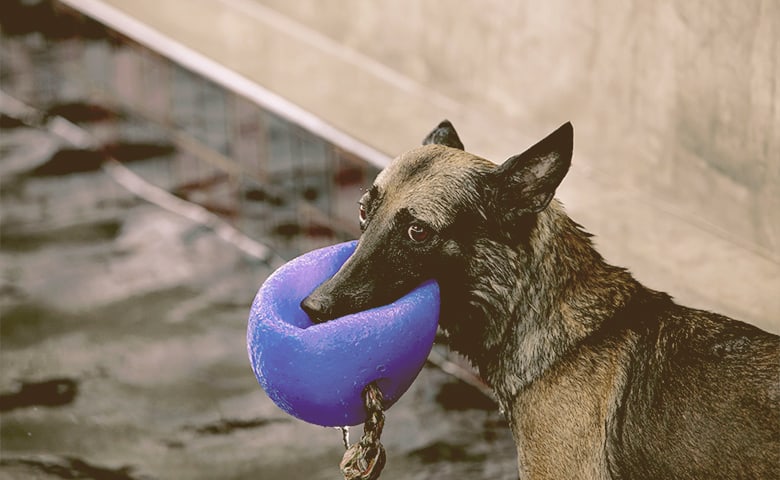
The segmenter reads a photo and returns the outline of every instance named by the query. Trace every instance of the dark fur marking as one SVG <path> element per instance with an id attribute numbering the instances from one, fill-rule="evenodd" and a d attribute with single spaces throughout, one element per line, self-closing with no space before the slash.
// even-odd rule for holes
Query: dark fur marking
<path id="1" fill-rule="evenodd" d="M 448 120 L 443 120 L 439 125 L 426 136 L 422 142 L 423 145 L 434 144 L 438 144 L 461 150 L 464 150 L 464 146 L 453 126 Z"/>

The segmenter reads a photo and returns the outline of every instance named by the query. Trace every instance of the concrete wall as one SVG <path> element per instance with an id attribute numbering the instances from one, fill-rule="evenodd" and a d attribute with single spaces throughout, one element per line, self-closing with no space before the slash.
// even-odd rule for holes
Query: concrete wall
<path id="1" fill-rule="evenodd" d="M 669 292 L 683 304 L 716 311 L 780 332 L 780 137 L 780 4 L 776 0 L 639 2 L 634 5 L 619 1 L 545 2 L 456 0 L 187 0 L 186 16 L 180 0 L 60 0 L 80 7 L 140 42 L 342 147 L 379 165 L 416 144 L 442 117 L 454 121 L 469 151 L 498 162 L 524 149 L 567 120 L 574 121 L 576 141 L 572 168 L 557 193 L 571 216 L 595 235 L 597 247 L 609 262 L 629 268 L 647 286 Z"/>
<path id="2" fill-rule="evenodd" d="M 538 138 L 553 126 L 572 119 L 577 132 L 577 152 L 589 159 L 589 167 L 622 188 L 641 191 L 670 210 L 702 224 L 705 228 L 777 261 L 780 248 L 780 2 L 769 0 L 549 1 L 483 0 L 391 0 L 385 1 L 255 0 L 373 59 L 457 103 L 462 109 L 504 115 L 526 138 Z"/>

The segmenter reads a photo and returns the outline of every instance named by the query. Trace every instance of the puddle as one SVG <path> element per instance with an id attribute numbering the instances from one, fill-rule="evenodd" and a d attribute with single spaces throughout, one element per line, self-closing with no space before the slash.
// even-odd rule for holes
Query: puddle
<path id="1" fill-rule="evenodd" d="M 256 429 L 277 423 L 291 421 L 287 419 L 277 418 L 256 418 L 251 420 L 228 419 L 224 419 L 217 422 L 199 426 L 190 426 L 186 428 L 200 435 L 227 435 L 239 430 Z"/>
<path id="2" fill-rule="evenodd" d="M 63 457 L 46 460 L 17 458 L 5 458 L 0 461 L 0 467 L 14 471 L 23 476 L 31 475 L 38 479 L 38 474 L 46 474 L 48 478 L 106 480 L 151 480 L 151 477 L 143 476 L 137 476 L 133 474 L 134 468 L 129 466 L 125 466 L 114 469 L 96 465 L 74 457 Z"/>
<path id="3" fill-rule="evenodd" d="M 47 118 L 59 116 L 77 124 L 110 121 L 115 121 L 122 118 L 121 114 L 103 106 L 80 101 L 68 102 L 54 105 L 48 108 L 46 114 Z"/>
<path id="4" fill-rule="evenodd" d="M 13 251 L 19 252 L 36 250 L 47 246 L 111 241 L 117 238 L 122 225 L 117 219 L 109 219 L 84 224 L 70 225 L 59 228 L 53 228 L 40 231 L 27 231 L 23 228 L 14 228 L 13 224 L 0 226 L 0 250 Z"/>
<path id="5" fill-rule="evenodd" d="M 5 412 L 21 408 L 38 407 L 58 407 L 70 404 L 76 398 L 78 391 L 78 382 L 72 379 L 64 378 L 35 382 L 23 382 L 17 391 L 4 393 L 0 392 L 0 412 Z"/>
<path id="6" fill-rule="evenodd" d="M 14 129 L 26 126 L 22 121 L 14 117 L 4 114 L 0 114 L 0 129 Z"/>
<path id="7" fill-rule="evenodd" d="M 4 348 L 8 349 L 29 347 L 43 340 L 58 331 L 62 332 L 67 330 L 67 324 L 61 315 L 39 304 L 23 304 L 16 304 L 2 312 L 2 320 L 0 324 L 0 337 Z"/>
<path id="8" fill-rule="evenodd" d="M 172 155 L 176 150 L 173 145 L 156 143 L 135 143 L 123 142 L 105 145 L 101 150 L 89 150 L 73 148 L 63 148 L 57 151 L 49 160 L 33 169 L 29 174 L 34 177 L 43 177 L 60 176 L 94 171 L 98 170 L 109 156 L 123 162 L 135 162 Z"/>
<path id="9" fill-rule="evenodd" d="M 419 460 L 424 463 L 449 462 L 483 462 L 488 460 L 487 455 L 483 453 L 470 453 L 467 445 L 452 443 L 444 441 L 438 441 L 430 445 L 413 451 L 408 454 L 408 455 Z"/>
<path id="10" fill-rule="evenodd" d="M 63 40 L 75 38 L 99 41 L 108 40 L 110 36 L 104 26 L 88 18 L 79 15 L 69 14 L 69 10 L 60 8 L 56 2 L 45 0 L 5 0 L 3 4 L 3 14 L 0 18 L 0 26 L 4 36 L 12 37 L 27 36 L 32 34 L 41 35 L 48 40 Z"/>

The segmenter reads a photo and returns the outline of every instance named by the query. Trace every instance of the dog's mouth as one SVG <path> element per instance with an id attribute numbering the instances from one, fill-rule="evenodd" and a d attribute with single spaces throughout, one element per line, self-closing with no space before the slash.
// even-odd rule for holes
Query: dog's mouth
<path id="1" fill-rule="evenodd" d="M 390 264 L 383 263 L 382 252 L 373 252 L 358 245 L 356 249 L 334 274 L 320 284 L 300 302 L 300 308 L 306 313 L 313 324 L 320 324 L 346 316 L 389 305 L 400 300 L 414 291 L 424 283 L 423 279 L 410 275 L 404 276 L 397 267 Z"/>
<path id="2" fill-rule="evenodd" d="M 325 297 L 314 292 L 303 300 L 300 305 L 303 310 L 314 324 L 319 324 L 334 320 L 349 315 L 355 314 L 386 305 L 401 298 L 399 297 L 386 302 L 377 302 L 362 304 L 358 306 L 354 300 L 349 302 L 351 308 L 338 308 L 335 302 Z"/>
<path id="3" fill-rule="evenodd" d="M 332 304 L 326 300 L 323 296 L 312 293 L 303 300 L 300 305 L 303 310 L 314 324 L 320 324 L 338 318 L 333 312 Z"/>
<path id="4" fill-rule="evenodd" d="M 390 305 L 400 300 L 419 288 L 427 282 L 422 282 L 412 288 L 404 291 L 399 295 L 390 295 L 374 297 L 362 301 L 355 295 L 349 295 L 341 302 L 333 296 L 321 293 L 318 288 L 308 296 L 301 301 L 300 306 L 302 310 L 306 313 L 313 324 L 319 324 L 334 320 L 349 315 L 360 313 L 365 311 Z"/>

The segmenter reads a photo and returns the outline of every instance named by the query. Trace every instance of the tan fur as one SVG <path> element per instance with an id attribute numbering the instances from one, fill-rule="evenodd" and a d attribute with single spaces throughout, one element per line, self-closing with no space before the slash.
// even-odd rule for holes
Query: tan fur
<path id="1" fill-rule="evenodd" d="M 612 345 L 605 345 L 598 348 L 582 348 L 549 370 L 541 377 L 518 393 L 511 403 L 509 414 L 513 435 L 518 451 L 518 466 L 522 478 L 536 479 L 540 480 L 570 478 L 601 480 L 611 478 L 608 472 L 604 446 L 606 442 L 606 423 L 614 414 L 614 401 L 626 379 L 621 366 L 625 360 L 623 352 Z"/>
<path id="2" fill-rule="evenodd" d="M 459 205 L 463 202 L 477 203 L 478 199 L 477 195 L 469 195 L 469 189 L 465 188 L 477 170 L 487 171 L 495 167 L 492 162 L 458 150 L 454 150 L 440 145 L 426 145 L 409 151 L 397 158 L 384 170 L 378 175 L 374 183 L 385 200 L 381 206 L 387 217 L 402 207 L 408 208 L 422 220 L 437 228 L 443 228 L 455 216 Z M 452 185 L 461 185 L 460 189 L 454 190 Z M 422 169 L 425 175 L 416 175 Z"/>

